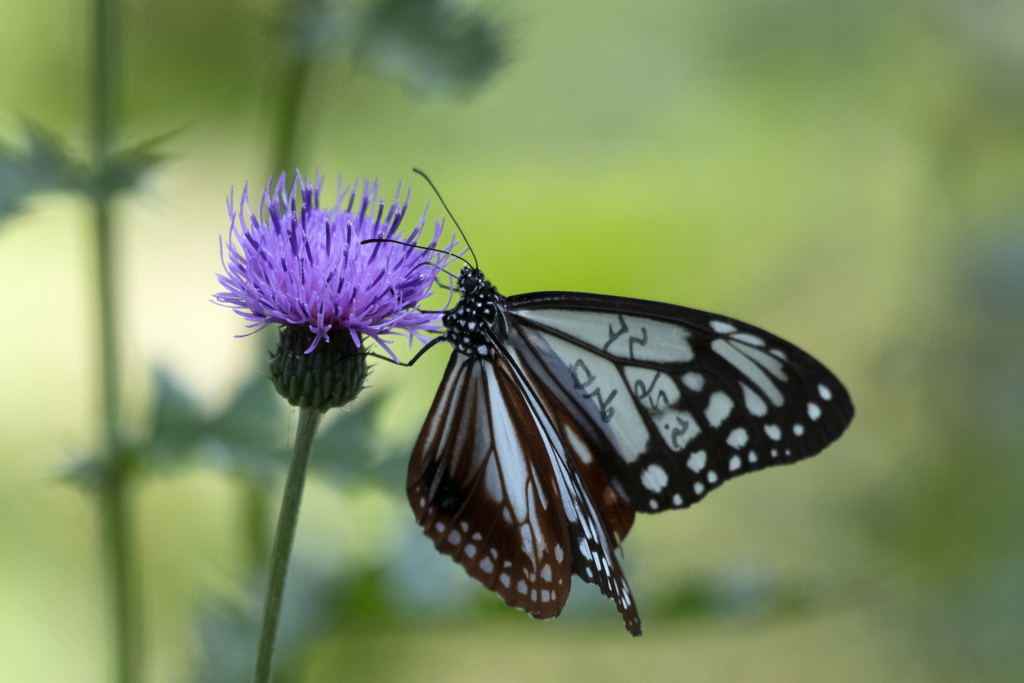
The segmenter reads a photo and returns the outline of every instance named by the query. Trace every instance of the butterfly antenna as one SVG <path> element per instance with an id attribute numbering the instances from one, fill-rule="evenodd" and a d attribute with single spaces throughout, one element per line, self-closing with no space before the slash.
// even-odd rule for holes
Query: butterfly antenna
<path id="1" fill-rule="evenodd" d="M 413 168 L 413 171 L 424 178 L 428 183 L 442 204 L 451 219 L 456 226 L 466 245 L 474 259 L 474 269 L 479 270 L 477 258 L 464 232 L 460 226 L 432 181 L 423 171 L 417 168 Z"/>
<path id="2" fill-rule="evenodd" d="M 384 238 L 373 238 L 362 240 L 359 244 L 380 243 L 391 243 L 413 248 L 440 253 L 460 260 L 468 265 L 473 265 L 461 256 L 446 250 L 409 243 L 394 239 Z"/>

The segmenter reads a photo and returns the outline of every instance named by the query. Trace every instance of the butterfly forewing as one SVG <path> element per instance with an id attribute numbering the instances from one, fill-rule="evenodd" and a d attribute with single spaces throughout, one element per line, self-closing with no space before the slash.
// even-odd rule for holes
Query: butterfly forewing
<path id="1" fill-rule="evenodd" d="M 541 431 L 507 364 L 499 358 L 493 363 L 454 353 L 413 453 L 407 485 L 408 496 L 418 521 L 439 550 L 460 562 L 469 574 L 499 594 L 509 605 L 525 610 L 536 618 L 549 618 L 559 615 L 569 593 L 571 564 L 569 527 L 561 503 L 560 487 Z"/>
<path id="2" fill-rule="evenodd" d="M 846 390 L 825 367 L 796 347 L 760 329 L 734 320 L 678 306 L 606 296 L 553 292 L 515 296 L 508 299 L 511 323 L 520 333 L 510 337 L 510 344 L 518 344 L 529 372 L 539 385 L 557 384 L 559 390 L 546 390 L 550 401 L 564 404 L 552 412 L 567 414 L 606 476 L 610 488 L 636 510 L 648 512 L 689 506 L 728 478 L 773 465 L 793 462 L 819 452 L 840 435 L 852 419 L 853 408 Z M 602 492 L 590 489 L 596 500 Z"/>

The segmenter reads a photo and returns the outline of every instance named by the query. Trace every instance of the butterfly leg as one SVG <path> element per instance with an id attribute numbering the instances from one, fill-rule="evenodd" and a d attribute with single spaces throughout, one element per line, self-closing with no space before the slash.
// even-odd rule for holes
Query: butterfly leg
<path id="1" fill-rule="evenodd" d="M 367 352 L 359 355 L 367 356 L 377 358 L 402 367 L 412 367 L 416 361 L 435 345 L 445 340 L 445 336 L 443 335 L 434 338 L 424 345 L 414 356 L 409 362 L 405 363 L 399 361 L 395 361 L 393 358 L 372 352 Z"/>

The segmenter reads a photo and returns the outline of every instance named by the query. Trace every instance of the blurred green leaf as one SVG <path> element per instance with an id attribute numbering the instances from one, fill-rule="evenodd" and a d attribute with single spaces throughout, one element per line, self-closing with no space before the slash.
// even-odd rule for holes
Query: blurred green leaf
<path id="1" fill-rule="evenodd" d="M 343 585 L 338 606 L 338 618 L 348 621 L 386 621 L 394 615 L 396 606 L 393 587 L 382 569 L 370 566 L 357 574 L 347 578 Z"/>
<path id="2" fill-rule="evenodd" d="M 0 144 L 0 220 L 24 209 L 25 202 L 33 195 L 58 191 L 91 192 L 96 186 L 96 178 L 88 166 L 76 160 L 66 152 L 66 147 L 57 135 L 36 124 L 25 123 L 26 148 L 22 149 Z M 156 151 L 158 146 L 180 131 L 175 130 L 111 155 L 103 176 L 103 189 L 108 195 L 138 187 L 145 174 L 166 157 Z"/>
<path id="3" fill-rule="evenodd" d="M 472 12 L 444 0 L 382 0 L 373 7 L 366 20 L 356 54 L 357 59 L 371 72 L 384 77 L 395 78 L 414 91 L 427 95 L 464 95 L 478 88 L 494 74 L 507 60 L 506 40 L 498 26 L 479 12 Z"/>
<path id="4" fill-rule="evenodd" d="M 379 0 L 366 6 L 359 6 L 351 2 L 329 4 L 323 0 L 299 0 L 287 4 L 282 31 L 291 59 L 307 59 L 315 55 L 337 53 L 350 58 L 376 76 L 399 81 L 403 86 L 421 95 L 434 96 L 457 96 L 470 94 L 490 78 L 507 60 L 507 40 L 500 26 L 480 12 L 461 7 L 445 0 Z"/>
<path id="5" fill-rule="evenodd" d="M 99 490 L 109 476 L 110 466 L 108 462 L 96 456 L 78 459 L 60 474 L 59 480 L 65 483 L 74 485 L 91 492 Z"/>
<path id="6" fill-rule="evenodd" d="M 284 16 L 280 29 L 291 58 L 306 58 L 351 48 L 356 39 L 362 20 L 356 7 L 347 2 L 329 3 L 324 0 L 286 0 L 282 5 Z"/>
<path id="7" fill-rule="evenodd" d="M 317 436 L 310 462 L 311 470 L 316 474 L 338 485 L 348 485 L 368 481 L 388 490 L 404 490 L 408 460 L 404 457 L 409 451 L 409 447 L 390 448 L 383 446 L 374 425 L 386 398 L 386 394 L 379 393 L 355 402 L 351 409 L 347 409 Z"/>
<path id="8" fill-rule="evenodd" d="M 142 142 L 136 145 L 113 154 L 108 160 L 104 180 L 105 189 L 109 194 L 136 189 L 141 183 L 143 177 L 157 165 L 167 159 L 166 155 L 157 151 L 158 147 L 163 143 L 178 134 L 181 129 L 176 129 Z"/>
<path id="9" fill-rule="evenodd" d="M 215 600 L 200 615 L 199 628 L 202 637 L 203 651 L 195 678 L 196 683 L 248 683 L 252 678 L 261 619 L 264 590 L 263 582 L 256 582 L 249 591 L 244 604 L 233 604 L 223 600 Z M 334 623 L 335 611 L 333 607 L 338 590 L 337 577 L 321 575 L 297 561 L 291 570 L 283 604 L 274 658 L 274 682 L 301 681 L 302 664 L 308 651 L 320 639 L 329 633 Z"/>
<path id="10" fill-rule="evenodd" d="M 286 406 L 267 377 L 256 373 L 241 389 L 227 408 L 211 422 L 209 434 L 211 441 L 204 455 L 206 464 L 233 474 L 259 481 L 267 485 L 274 483 L 287 465 L 289 456 L 287 449 L 287 419 Z"/>
<path id="11" fill-rule="evenodd" d="M 54 191 L 78 190 L 83 187 L 86 171 L 66 153 L 64 145 L 57 135 L 36 124 L 25 123 L 26 148 L 20 150 L 0 143 L 0 220 L 23 209 L 26 201 L 35 194 Z"/>
<path id="12" fill-rule="evenodd" d="M 154 409 L 152 437 L 143 450 L 143 464 L 158 470 L 200 464 L 257 482 L 263 486 L 276 486 L 290 459 L 287 406 L 266 377 L 256 374 L 241 388 L 227 407 L 213 419 L 206 417 L 195 400 L 173 382 L 165 372 L 157 375 L 158 392 Z M 408 446 L 382 446 L 375 424 L 387 395 L 378 393 L 356 402 L 342 412 L 321 431 L 314 444 L 310 467 L 312 473 L 340 487 L 370 483 L 393 491 L 404 487 Z"/>
<path id="13" fill-rule="evenodd" d="M 192 456 L 196 448 L 201 444 L 207 430 L 207 421 L 202 414 L 197 403 L 164 372 L 157 372 L 157 400 L 154 408 L 152 437 L 145 451 L 148 464 L 164 467 L 182 464 L 183 460 Z"/>

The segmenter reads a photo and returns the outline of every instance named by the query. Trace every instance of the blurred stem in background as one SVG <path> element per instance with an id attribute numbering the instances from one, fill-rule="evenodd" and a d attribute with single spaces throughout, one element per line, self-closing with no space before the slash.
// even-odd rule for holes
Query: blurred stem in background
<path id="1" fill-rule="evenodd" d="M 96 259 L 100 307 L 102 419 L 106 461 L 99 490 L 103 539 L 113 608 L 115 664 L 115 680 L 121 683 L 133 683 L 142 680 L 141 620 L 132 567 L 130 479 L 131 454 L 123 441 L 120 420 L 120 395 L 115 288 L 115 238 L 112 213 L 113 185 L 111 178 L 113 168 L 111 148 L 116 136 L 118 107 L 120 99 L 120 8 L 118 0 L 95 0 L 93 102 L 93 180 L 90 194 L 95 214 Z"/>

